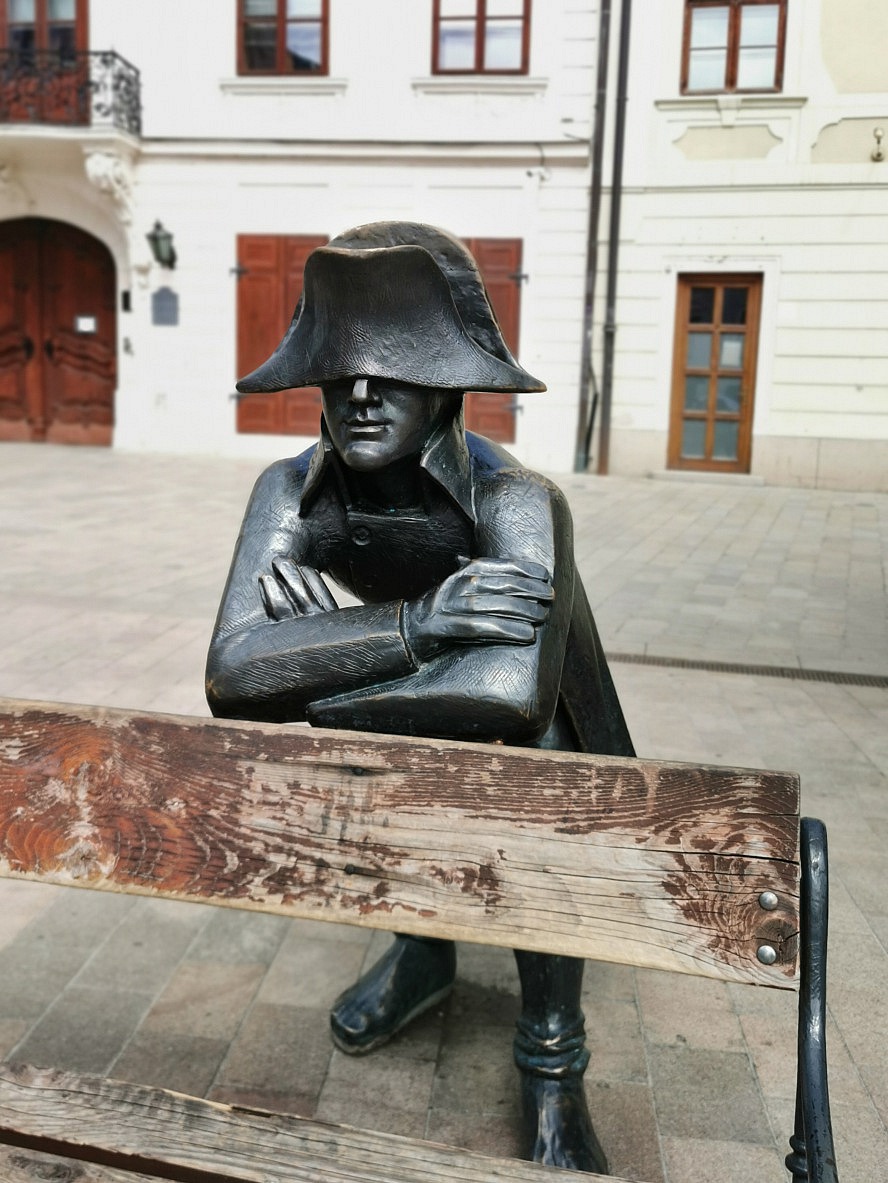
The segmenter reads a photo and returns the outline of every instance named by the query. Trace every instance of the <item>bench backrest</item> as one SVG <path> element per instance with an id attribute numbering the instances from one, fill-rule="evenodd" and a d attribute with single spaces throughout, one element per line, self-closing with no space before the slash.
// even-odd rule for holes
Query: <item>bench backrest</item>
<path id="1" fill-rule="evenodd" d="M 793 774 L 582 755 L 281 725 L 226 722 L 130 711 L 0 700 L 0 873 L 76 886 L 145 894 L 596 959 L 781 987 L 796 987 L 799 920 L 799 785 Z"/>

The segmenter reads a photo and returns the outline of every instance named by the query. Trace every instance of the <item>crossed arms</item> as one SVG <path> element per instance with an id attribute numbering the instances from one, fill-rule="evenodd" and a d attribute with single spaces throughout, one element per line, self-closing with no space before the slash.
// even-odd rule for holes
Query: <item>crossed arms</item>
<path id="1" fill-rule="evenodd" d="M 315 725 L 400 733 L 529 742 L 545 732 L 556 706 L 573 592 L 572 531 L 567 507 L 557 489 L 520 468 L 493 475 L 477 488 L 476 559 L 460 559 L 457 571 L 416 599 L 338 608 L 312 560 L 317 546 L 311 515 L 299 517 L 298 487 L 286 463 L 273 466 L 260 478 L 246 516 L 210 649 L 207 671 L 207 695 L 214 715 L 276 721 L 307 720 Z"/>

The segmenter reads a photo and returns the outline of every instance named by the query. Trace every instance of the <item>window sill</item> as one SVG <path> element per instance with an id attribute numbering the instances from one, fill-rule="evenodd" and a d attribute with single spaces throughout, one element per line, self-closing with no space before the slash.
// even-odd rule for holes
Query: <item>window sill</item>
<path id="1" fill-rule="evenodd" d="M 485 94 L 508 95 L 535 95 L 544 93 L 548 87 L 548 79 L 514 75 L 454 74 L 443 74 L 411 79 L 411 86 L 415 92 L 425 94 Z"/>
<path id="2" fill-rule="evenodd" d="M 801 108 L 808 102 L 807 98 L 770 92 L 748 93 L 691 94 L 663 100 L 656 100 L 654 105 L 657 110 L 672 113 L 693 111 L 718 113 L 722 115 L 747 110 L 784 110 Z"/>
<path id="3" fill-rule="evenodd" d="M 219 85 L 223 93 L 239 95 L 263 95 L 282 96 L 305 95 L 339 95 L 345 92 L 348 84 L 346 79 L 323 76 L 263 75 L 263 76 L 243 76 L 221 79 Z"/>

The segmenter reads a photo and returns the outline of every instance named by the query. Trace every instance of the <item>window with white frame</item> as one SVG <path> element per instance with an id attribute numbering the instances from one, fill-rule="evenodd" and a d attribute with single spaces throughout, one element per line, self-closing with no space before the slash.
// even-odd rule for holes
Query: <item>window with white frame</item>
<path id="1" fill-rule="evenodd" d="M 779 92 L 782 88 L 787 0 L 686 0 L 683 45 L 681 85 L 682 93 Z"/>
<path id="2" fill-rule="evenodd" d="M 530 0 L 434 0 L 432 69 L 434 74 L 526 74 L 528 70 L 530 22 Z"/>
<path id="3" fill-rule="evenodd" d="M 329 0 L 238 0 L 238 73 L 244 75 L 328 74 L 328 46 Z"/>

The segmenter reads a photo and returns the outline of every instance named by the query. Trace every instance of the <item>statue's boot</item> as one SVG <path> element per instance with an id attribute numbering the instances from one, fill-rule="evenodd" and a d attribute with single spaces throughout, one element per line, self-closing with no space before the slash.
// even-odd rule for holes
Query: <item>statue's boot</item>
<path id="1" fill-rule="evenodd" d="M 337 1047 L 349 1054 L 363 1054 L 385 1043 L 412 1020 L 445 998 L 452 988 L 456 966 L 455 944 L 451 941 L 421 938 L 398 934 L 393 943 L 377 962 L 351 987 L 341 994 L 334 1003 L 330 1017 L 332 1037 Z"/>
<path id="2" fill-rule="evenodd" d="M 585 1044 L 584 1017 L 580 1006 L 583 960 L 515 950 L 522 989 L 522 1014 L 518 1021 L 514 1049 L 515 1061 L 520 1071 L 526 1157 L 537 1162 L 570 1170 L 608 1174 L 607 1160 L 593 1128 L 587 1106 L 582 1078 L 590 1056 Z"/>

